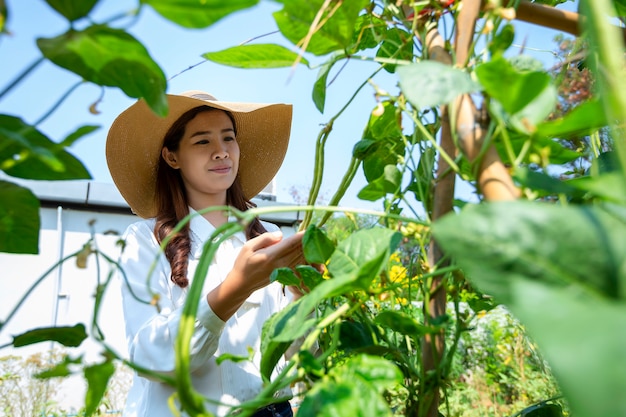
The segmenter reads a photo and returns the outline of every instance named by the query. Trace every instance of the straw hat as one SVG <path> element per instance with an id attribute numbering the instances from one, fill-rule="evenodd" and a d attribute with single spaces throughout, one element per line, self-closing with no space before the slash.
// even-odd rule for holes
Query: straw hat
<path id="1" fill-rule="evenodd" d="M 157 169 L 165 134 L 172 124 L 183 114 L 193 108 L 204 105 L 231 112 L 234 116 L 237 132 L 237 139 L 240 149 L 239 177 L 245 197 L 250 199 L 257 195 L 273 179 L 280 167 L 286 153 L 291 129 L 292 106 L 288 104 L 238 103 L 219 101 L 209 94 L 201 91 L 189 91 L 178 95 L 167 95 L 169 110 L 167 117 L 158 117 L 142 99 L 132 105 L 117 117 L 109 130 L 106 146 L 106 159 L 113 180 L 122 195 L 134 212 L 144 218 L 156 217 L 157 211 L 155 198 Z"/>

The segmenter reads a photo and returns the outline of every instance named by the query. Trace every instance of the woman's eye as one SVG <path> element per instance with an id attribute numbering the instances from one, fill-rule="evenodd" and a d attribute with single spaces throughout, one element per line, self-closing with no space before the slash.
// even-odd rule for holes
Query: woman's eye
<path id="1" fill-rule="evenodd" d="M 223 139 L 226 141 L 234 141 L 237 139 L 233 136 L 228 136 Z"/>
<path id="2" fill-rule="evenodd" d="M 194 144 L 200 145 L 209 143 L 209 141 L 205 139 L 203 139 L 198 141 Z"/>

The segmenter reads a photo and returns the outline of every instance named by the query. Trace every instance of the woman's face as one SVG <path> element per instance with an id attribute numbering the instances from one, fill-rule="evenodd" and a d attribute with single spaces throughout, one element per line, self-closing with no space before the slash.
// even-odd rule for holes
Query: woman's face
<path id="1" fill-rule="evenodd" d="M 239 146 L 236 140 L 234 127 L 232 121 L 226 113 L 220 110 L 212 110 L 199 113 L 187 123 L 184 134 L 176 151 L 171 151 L 164 147 L 162 151 L 162 156 L 171 167 L 179 170 L 186 190 L 189 205 L 194 208 L 200 208 L 212 205 L 223 205 L 226 201 L 226 192 L 233 183 L 237 175 L 240 153 Z"/>

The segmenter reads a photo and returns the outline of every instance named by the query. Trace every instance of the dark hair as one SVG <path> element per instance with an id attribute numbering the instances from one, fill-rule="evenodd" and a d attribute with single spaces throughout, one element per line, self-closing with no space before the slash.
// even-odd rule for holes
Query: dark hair
<path id="1" fill-rule="evenodd" d="M 159 244 L 168 236 L 182 219 L 189 214 L 189 208 L 184 186 L 179 170 L 172 169 L 160 156 L 157 172 L 156 190 L 157 212 L 154 234 Z M 177 285 L 183 288 L 187 287 L 189 283 L 187 275 L 188 259 L 191 249 L 191 240 L 188 222 L 181 230 L 171 237 L 165 249 L 165 255 L 171 266 L 171 280 Z M 187 124 L 200 113 L 208 111 L 223 111 L 207 106 L 200 106 L 187 111 L 173 123 L 164 137 L 163 146 L 172 151 L 178 150 L 180 142 L 184 134 Z M 257 206 L 244 196 L 238 175 L 233 184 L 227 191 L 227 204 L 241 211 L 247 210 Z M 247 240 L 267 231 L 256 217 L 248 226 L 246 230 Z M 236 133 L 237 128 L 232 114 L 224 110 L 231 120 Z"/>

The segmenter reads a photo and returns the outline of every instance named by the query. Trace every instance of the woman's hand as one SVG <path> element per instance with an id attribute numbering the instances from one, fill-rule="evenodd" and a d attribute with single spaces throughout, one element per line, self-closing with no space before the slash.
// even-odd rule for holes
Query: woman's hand
<path id="1" fill-rule="evenodd" d="M 302 239 L 304 232 L 300 232 L 283 239 L 282 232 L 272 232 L 263 234 L 250 240 L 245 243 L 235 261 L 233 268 L 224 281 L 207 295 L 207 300 L 212 309 L 224 322 L 233 315 L 250 295 L 255 291 L 270 284 L 269 277 L 274 269 L 282 267 L 294 267 L 305 262 L 302 250 Z"/>

